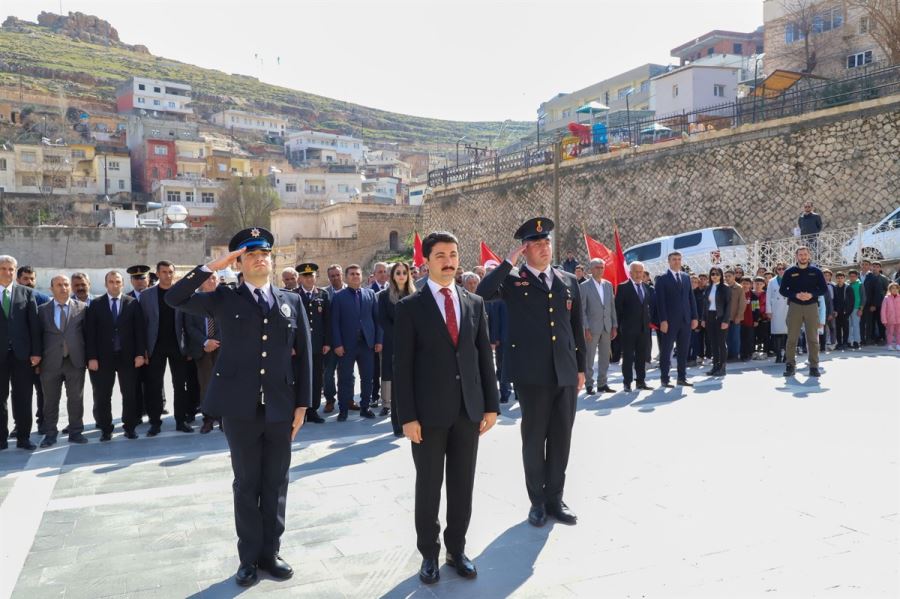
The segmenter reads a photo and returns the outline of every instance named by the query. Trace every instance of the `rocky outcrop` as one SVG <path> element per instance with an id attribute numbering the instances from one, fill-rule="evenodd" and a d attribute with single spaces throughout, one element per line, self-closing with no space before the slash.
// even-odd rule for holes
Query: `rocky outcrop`
<path id="1" fill-rule="evenodd" d="M 77 12 L 69 12 L 66 16 L 48 12 L 41 12 L 38 17 L 37 24 L 59 34 L 85 42 L 128 49 L 137 52 L 149 54 L 149 50 L 144 45 L 130 45 L 122 42 L 116 29 L 107 21 L 96 16 Z M 9 17 L 3 26 L 8 29 L 21 29 L 24 25 L 31 24 L 19 20 L 14 17 Z"/>

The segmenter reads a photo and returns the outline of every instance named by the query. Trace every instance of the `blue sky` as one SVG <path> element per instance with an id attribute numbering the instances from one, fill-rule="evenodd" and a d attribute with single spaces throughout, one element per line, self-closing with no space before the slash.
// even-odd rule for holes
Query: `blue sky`
<path id="1" fill-rule="evenodd" d="M 451 0 L 294 0 L 290 1 L 174 0 L 2 0 L 0 19 L 10 14 L 33 21 L 41 10 L 56 12 L 80 11 L 110 20 L 124 42 L 146 44 L 153 54 L 231 73 L 250 74 L 271 83 L 390 111 L 455 120 L 534 120 L 539 104 L 560 92 L 572 91 L 647 62 L 669 63 L 669 50 L 712 29 L 751 31 L 762 24 L 762 0 L 633 0 L 628 2 L 597 0 Z"/>

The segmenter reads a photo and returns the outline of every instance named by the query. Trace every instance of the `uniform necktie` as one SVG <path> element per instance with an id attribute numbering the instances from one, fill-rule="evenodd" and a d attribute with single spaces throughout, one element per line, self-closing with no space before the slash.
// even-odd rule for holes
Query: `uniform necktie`
<path id="1" fill-rule="evenodd" d="M 443 288 L 439 291 L 444 295 L 444 304 L 446 321 L 446 325 L 452 341 L 455 347 L 458 343 L 458 335 L 459 333 L 455 310 L 451 292 L 449 288 Z"/>
<path id="2" fill-rule="evenodd" d="M 4 288 L 2 300 L 2 307 L 5 315 L 8 319 L 9 316 L 11 304 L 10 296 L 9 291 L 9 287 Z"/>
<path id="3" fill-rule="evenodd" d="M 540 272 L 539 274 L 539 278 L 541 282 L 544 287 L 549 289 L 548 285 L 547 284 L 547 276 L 545 272 Z"/>
<path id="4" fill-rule="evenodd" d="M 214 339 L 216 334 L 216 326 L 214 318 L 208 316 L 206 325 L 207 333 L 207 339 Z"/>
<path id="5" fill-rule="evenodd" d="M 263 314 L 263 315 L 267 315 L 269 311 L 269 303 L 263 295 L 261 289 L 256 288 L 254 292 L 257 297 L 257 302 Z"/>
<path id="6" fill-rule="evenodd" d="M 59 310 L 60 311 L 59 322 L 60 326 L 59 327 L 60 331 L 64 333 L 66 328 L 67 323 L 67 319 L 65 307 L 63 304 L 58 304 Z M 69 353 L 67 342 L 64 335 L 63 337 L 63 358 L 68 357 Z"/>

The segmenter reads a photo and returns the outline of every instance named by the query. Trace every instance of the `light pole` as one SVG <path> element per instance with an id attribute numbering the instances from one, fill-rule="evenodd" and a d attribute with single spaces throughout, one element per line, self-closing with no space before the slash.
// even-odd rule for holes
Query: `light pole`
<path id="1" fill-rule="evenodd" d="M 456 141 L 456 165 L 458 168 L 459 164 L 459 143 L 466 139 L 466 136 L 464 135 Z"/>
<path id="2" fill-rule="evenodd" d="M 631 142 L 633 138 L 631 130 L 630 119 L 630 108 L 629 97 L 634 91 L 634 87 L 630 87 L 625 91 L 626 109 L 626 121 L 629 133 L 629 142 Z"/>

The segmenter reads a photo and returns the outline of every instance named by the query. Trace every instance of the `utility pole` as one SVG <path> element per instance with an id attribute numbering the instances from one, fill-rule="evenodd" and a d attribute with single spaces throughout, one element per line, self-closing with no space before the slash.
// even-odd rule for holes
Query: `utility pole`
<path id="1" fill-rule="evenodd" d="M 557 234 L 553 236 L 553 247 L 554 255 L 557 256 L 557 261 L 560 254 L 560 237 L 562 229 L 560 221 L 560 199 L 559 176 L 560 161 L 562 148 L 562 142 L 556 142 L 554 146 L 553 191 L 553 210 L 555 227 Z"/>

